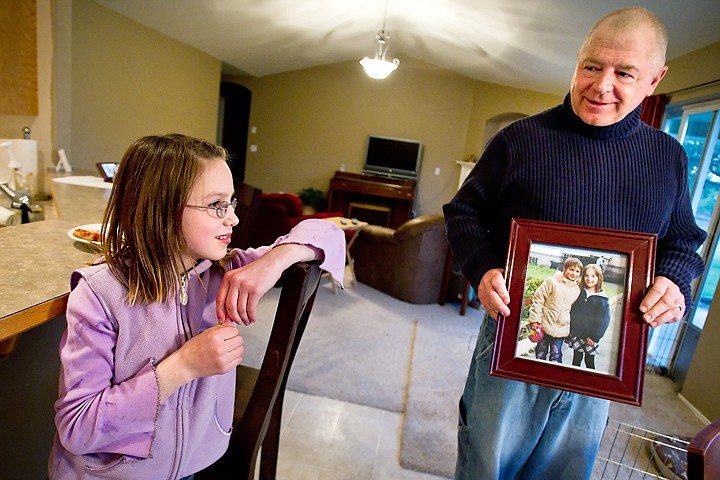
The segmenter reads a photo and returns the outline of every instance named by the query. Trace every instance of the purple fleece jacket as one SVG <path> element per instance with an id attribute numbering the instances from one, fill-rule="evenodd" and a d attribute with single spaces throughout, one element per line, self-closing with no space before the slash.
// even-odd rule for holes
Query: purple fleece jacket
<path id="1" fill-rule="evenodd" d="M 188 275 L 188 305 L 180 305 L 178 298 L 162 303 L 127 305 L 126 289 L 110 272 L 105 263 L 73 271 L 67 311 L 67 327 L 60 344 L 61 368 L 55 420 L 57 431 L 49 462 L 48 474 L 50 479 L 177 479 L 191 474 L 211 464 L 227 449 L 232 422 L 236 371 L 190 381 L 161 404 L 155 366 L 189 339 L 217 323 L 215 311 L 215 298 L 225 271 L 204 259 Z M 308 219 L 272 244 L 298 243 L 311 246 L 321 251 L 324 258 L 321 268 L 341 282 L 345 263 L 345 241 L 343 232 L 330 221 Z M 269 246 L 246 251 L 236 250 L 228 268 L 233 269 L 251 263 L 273 247 Z"/>

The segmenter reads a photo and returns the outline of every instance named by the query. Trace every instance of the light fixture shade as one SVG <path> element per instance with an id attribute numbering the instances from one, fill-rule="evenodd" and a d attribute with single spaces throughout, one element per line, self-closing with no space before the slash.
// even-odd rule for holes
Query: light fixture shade
<path id="1" fill-rule="evenodd" d="M 364 57 L 360 62 L 366 73 L 370 77 L 374 79 L 385 79 L 395 70 L 396 70 L 399 64 L 399 60 L 394 58 L 393 62 L 381 59 L 371 59 L 368 57 Z"/>
<path id="2" fill-rule="evenodd" d="M 397 68 L 400 62 L 398 58 L 391 61 L 385 60 L 385 55 L 387 50 L 390 37 L 388 32 L 382 29 L 376 37 L 377 46 L 374 58 L 364 57 L 360 62 L 368 76 L 375 79 L 385 79 Z"/>

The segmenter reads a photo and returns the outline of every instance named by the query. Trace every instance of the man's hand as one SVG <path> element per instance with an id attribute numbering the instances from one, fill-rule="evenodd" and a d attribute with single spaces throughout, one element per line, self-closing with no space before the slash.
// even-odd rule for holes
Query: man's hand
<path id="1" fill-rule="evenodd" d="M 504 269 L 491 269 L 484 274 L 478 286 L 477 291 L 478 298 L 487 312 L 491 315 L 491 317 L 497 320 L 498 314 L 505 316 L 509 315 L 510 311 L 507 306 L 510 301 L 510 297 L 505 285 L 504 273 Z"/>
<path id="2" fill-rule="evenodd" d="M 685 299 L 678 286 L 666 277 L 658 276 L 651 287 L 647 294 L 641 302 L 640 309 L 644 321 L 653 327 L 668 323 L 673 323 L 678 321 L 686 314 L 685 305 Z"/>

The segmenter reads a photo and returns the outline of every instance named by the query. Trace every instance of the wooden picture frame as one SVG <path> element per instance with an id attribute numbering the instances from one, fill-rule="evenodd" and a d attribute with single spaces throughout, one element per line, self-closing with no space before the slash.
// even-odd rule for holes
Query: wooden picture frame
<path id="1" fill-rule="evenodd" d="M 651 234 L 568 225 L 548 222 L 512 219 L 505 275 L 511 302 L 509 306 L 511 313 L 508 317 L 499 316 L 490 371 L 491 375 L 589 395 L 637 406 L 641 405 L 647 348 L 648 326 L 642 319 L 639 306 L 653 279 L 657 236 Z M 568 258 L 578 259 L 584 267 L 593 262 L 593 268 L 587 267 L 589 286 L 599 278 L 606 301 L 595 298 L 591 299 L 602 306 L 607 327 L 599 342 L 594 342 L 590 337 L 571 346 L 564 341 L 558 349 L 558 339 L 573 339 L 571 335 L 563 336 L 563 325 L 568 325 L 570 304 L 575 305 L 575 300 L 570 300 L 577 288 L 577 300 L 586 301 L 585 289 L 573 286 L 572 276 L 577 273 L 577 262 L 570 260 L 568 269 L 561 268 Z M 534 330 L 529 330 L 531 320 L 542 318 L 543 301 L 549 298 L 554 285 L 539 286 L 551 279 L 569 286 L 562 292 L 569 292 L 557 308 L 565 309 L 567 314 L 560 323 L 547 323 L 556 335 L 539 340 L 534 347 L 528 347 L 528 341 L 538 340 Z M 585 332 L 581 323 L 593 316 L 575 314 L 574 332 Z M 574 365 L 576 348 L 583 354 L 580 365 Z M 583 350 L 597 348 L 591 356 Z"/>

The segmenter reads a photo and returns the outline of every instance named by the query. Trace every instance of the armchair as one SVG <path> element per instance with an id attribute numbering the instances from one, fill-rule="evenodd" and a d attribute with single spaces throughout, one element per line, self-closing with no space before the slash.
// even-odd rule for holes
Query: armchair
<path id="1" fill-rule="evenodd" d="M 314 218 L 324 218 L 344 215 L 340 212 L 325 212 L 306 215 L 302 215 L 302 202 L 298 196 L 290 193 L 272 193 L 268 194 L 262 193 L 256 220 L 252 227 L 252 233 L 248 247 L 257 247 L 271 244 L 279 237 L 288 233 L 296 225 L 303 220 Z"/>
<path id="2" fill-rule="evenodd" d="M 396 230 L 390 228 L 373 225 L 367 226 L 360 230 L 351 249 L 354 260 L 354 267 L 357 280 L 401 300 L 416 304 L 428 304 L 437 302 L 438 296 L 442 281 L 445 259 L 448 249 L 443 214 L 432 214 L 419 216 L 404 223 Z"/>

